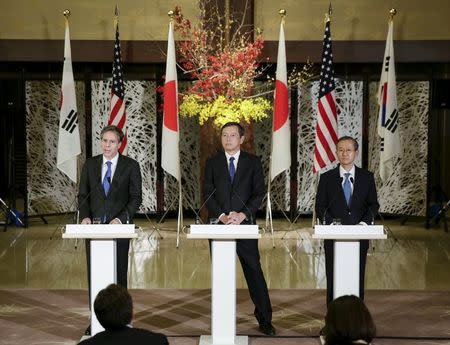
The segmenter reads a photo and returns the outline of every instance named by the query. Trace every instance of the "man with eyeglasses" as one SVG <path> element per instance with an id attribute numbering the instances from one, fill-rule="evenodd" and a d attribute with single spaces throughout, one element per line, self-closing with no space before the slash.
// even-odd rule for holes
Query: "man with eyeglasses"
<path id="1" fill-rule="evenodd" d="M 320 222 L 325 224 L 338 223 L 344 225 L 367 224 L 373 224 L 375 215 L 378 213 L 379 206 L 373 173 L 361 168 L 355 166 L 354 161 L 358 154 L 358 143 L 353 137 L 345 136 L 339 139 L 336 146 L 336 153 L 340 164 L 336 168 L 322 174 L 320 178 L 315 205 L 316 213 L 319 218 Z M 334 253 L 334 240 L 324 240 L 327 287 L 327 307 L 333 300 L 333 275 Z M 360 244 L 360 288 L 359 297 L 364 301 L 364 283 L 366 258 L 370 241 L 361 239 Z"/>

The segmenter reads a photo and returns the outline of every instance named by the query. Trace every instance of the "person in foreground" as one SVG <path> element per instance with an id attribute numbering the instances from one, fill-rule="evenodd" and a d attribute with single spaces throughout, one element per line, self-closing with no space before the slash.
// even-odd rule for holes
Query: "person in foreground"
<path id="1" fill-rule="evenodd" d="M 124 135 L 121 129 L 113 125 L 104 127 L 101 133 L 101 142 L 102 154 L 87 159 L 83 167 L 80 179 L 78 200 L 81 224 L 92 224 L 96 218 L 102 224 L 118 224 L 132 223 L 132 218 L 140 206 L 142 199 L 142 183 L 139 163 L 131 158 L 121 155 L 119 151 Z M 129 239 L 117 239 L 116 259 L 117 275 L 117 283 L 127 288 L 128 266 Z M 86 240 L 86 255 L 90 302 L 91 302 L 90 279 L 90 240 Z M 90 335 L 90 327 L 87 328 L 86 335 Z"/>
<path id="2" fill-rule="evenodd" d="M 369 224 L 373 224 L 375 215 L 378 213 L 379 206 L 374 178 L 372 173 L 354 165 L 354 161 L 358 154 L 358 143 L 353 137 L 345 136 L 338 139 L 336 152 L 339 162 L 339 166 L 321 175 L 317 191 L 315 207 L 319 220 L 323 224 L 329 224 L 337 222 L 343 225 Z M 325 240 L 324 242 L 327 285 L 327 307 L 333 299 L 333 275 L 334 253 L 334 240 Z M 364 283 L 366 258 L 369 245 L 369 240 L 360 240 L 360 285 L 359 297 L 364 301 Z"/>
<path id="3" fill-rule="evenodd" d="M 362 300 L 353 295 L 345 295 L 336 299 L 329 305 L 325 319 L 324 335 L 321 339 L 325 345 L 340 345 L 363 344 L 370 344 L 376 335 L 376 327 L 369 311 Z"/>
<path id="4" fill-rule="evenodd" d="M 119 345 L 126 345 L 130 344 L 137 345 L 168 345 L 167 337 L 164 334 L 156 333 L 146 330 L 137 328 L 133 328 L 130 326 L 133 314 L 133 304 L 132 299 L 126 288 L 116 284 L 111 284 L 99 292 L 94 302 L 94 310 L 99 322 L 105 330 L 88 339 L 78 343 L 84 345 L 100 345 L 104 344 Z"/>
<path id="5" fill-rule="evenodd" d="M 204 186 L 204 196 L 210 219 L 215 219 L 224 224 L 255 224 L 256 213 L 265 194 L 265 187 L 262 166 L 259 158 L 240 149 L 244 139 L 244 129 L 239 123 L 230 122 L 221 127 L 221 141 L 224 151 L 217 154 L 207 160 L 205 169 Z M 267 286 L 261 266 L 257 239 L 236 240 L 236 249 L 249 290 L 250 296 L 255 306 L 254 314 L 259 324 L 259 328 L 262 333 L 271 336 L 275 335 L 275 329 L 272 324 L 272 309 Z"/>

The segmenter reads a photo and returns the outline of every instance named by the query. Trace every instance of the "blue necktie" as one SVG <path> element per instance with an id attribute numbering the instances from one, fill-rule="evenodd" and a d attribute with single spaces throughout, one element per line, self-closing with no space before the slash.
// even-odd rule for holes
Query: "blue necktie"
<path id="1" fill-rule="evenodd" d="M 108 161 L 106 162 L 107 166 L 107 170 L 103 180 L 103 188 L 106 196 L 107 196 L 110 188 L 111 180 L 111 168 L 112 162 L 110 161 Z"/>
<path id="2" fill-rule="evenodd" d="M 229 173 L 231 182 L 233 182 L 233 181 L 235 174 L 235 168 L 234 163 L 233 163 L 235 159 L 234 157 L 230 157 L 229 160 Z"/>
<path id="3" fill-rule="evenodd" d="M 350 173 L 346 173 L 344 174 L 345 178 L 343 186 L 343 189 L 346 201 L 348 206 L 350 206 L 350 200 L 352 192 L 351 187 L 351 183 L 349 179 Z"/>

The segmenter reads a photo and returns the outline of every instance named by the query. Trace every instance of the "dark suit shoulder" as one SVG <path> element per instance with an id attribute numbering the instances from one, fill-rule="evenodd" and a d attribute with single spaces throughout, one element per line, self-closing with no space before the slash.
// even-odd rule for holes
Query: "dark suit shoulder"
<path id="1" fill-rule="evenodd" d="M 240 158 L 255 160 L 259 160 L 260 158 L 254 154 L 246 152 L 247 151 L 241 151 L 240 156 Z"/>
<path id="2" fill-rule="evenodd" d="M 97 155 L 92 157 L 87 158 L 86 161 L 87 164 L 90 164 L 102 161 L 102 154 Z"/>
<path id="3" fill-rule="evenodd" d="M 334 177 L 337 175 L 339 175 L 339 166 L 335 168 L 325 172 L 320 175 L 320 179 L 326 179 Z"/>
<path id="4" fill-rule="evenodd" d="M 361 176 L 359 177 L 368 178 L 374 178 L 374 174 L 371 171 L 361 168 L 355 166 L 355 174 Z"/>
<path id="5" fill-rule="evenodd" d="M 134 164 L 138 162 L 134 159 L 130 157 L 122 155 L 119 156 L 121 160 L 122 160 L 128 164 Z"/>
<path id="6" fill-rule="evenodd" d="M 167 345 L 168 343 L 167 337 L 163 334 L 159 333 L 155 333 L 148 330 L 137 328 L 130 328 L 126 327 L 118 330 L 109 330 L 101 332 L 97 334 L 91 338 L 81 342 L 79 345 L 96 345 L 111 344 L 109 345 L 118 344 L 131 344 L 142 345 L 146 344 L 163 345 Z"/>

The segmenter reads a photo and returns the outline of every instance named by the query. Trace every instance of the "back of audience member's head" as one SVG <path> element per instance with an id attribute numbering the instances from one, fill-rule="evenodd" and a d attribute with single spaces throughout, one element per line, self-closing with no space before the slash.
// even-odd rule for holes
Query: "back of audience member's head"
<path id="1" fill-rule="evenodd" d="M 111 284 L 99 292 L 94 302 L 94 310 L 100 324 L 107 330 L 119 329 L 126 326 L 131 323 L 133 311 L 133 306 L 132 299 L 126 288 L 116 284 Z"/>
<path id="2" fill-rule="evenodd" d="M 328 345 L 340 345 L 351 344 L 359 340 L 364 341 L 369 344 L 376 335 L 376 328 L 371 315 L 369 311 L 362 300 L 353 295 L 345 295 L 336 299 L 329 305 L 325 320 L 325 343 Z"/>

